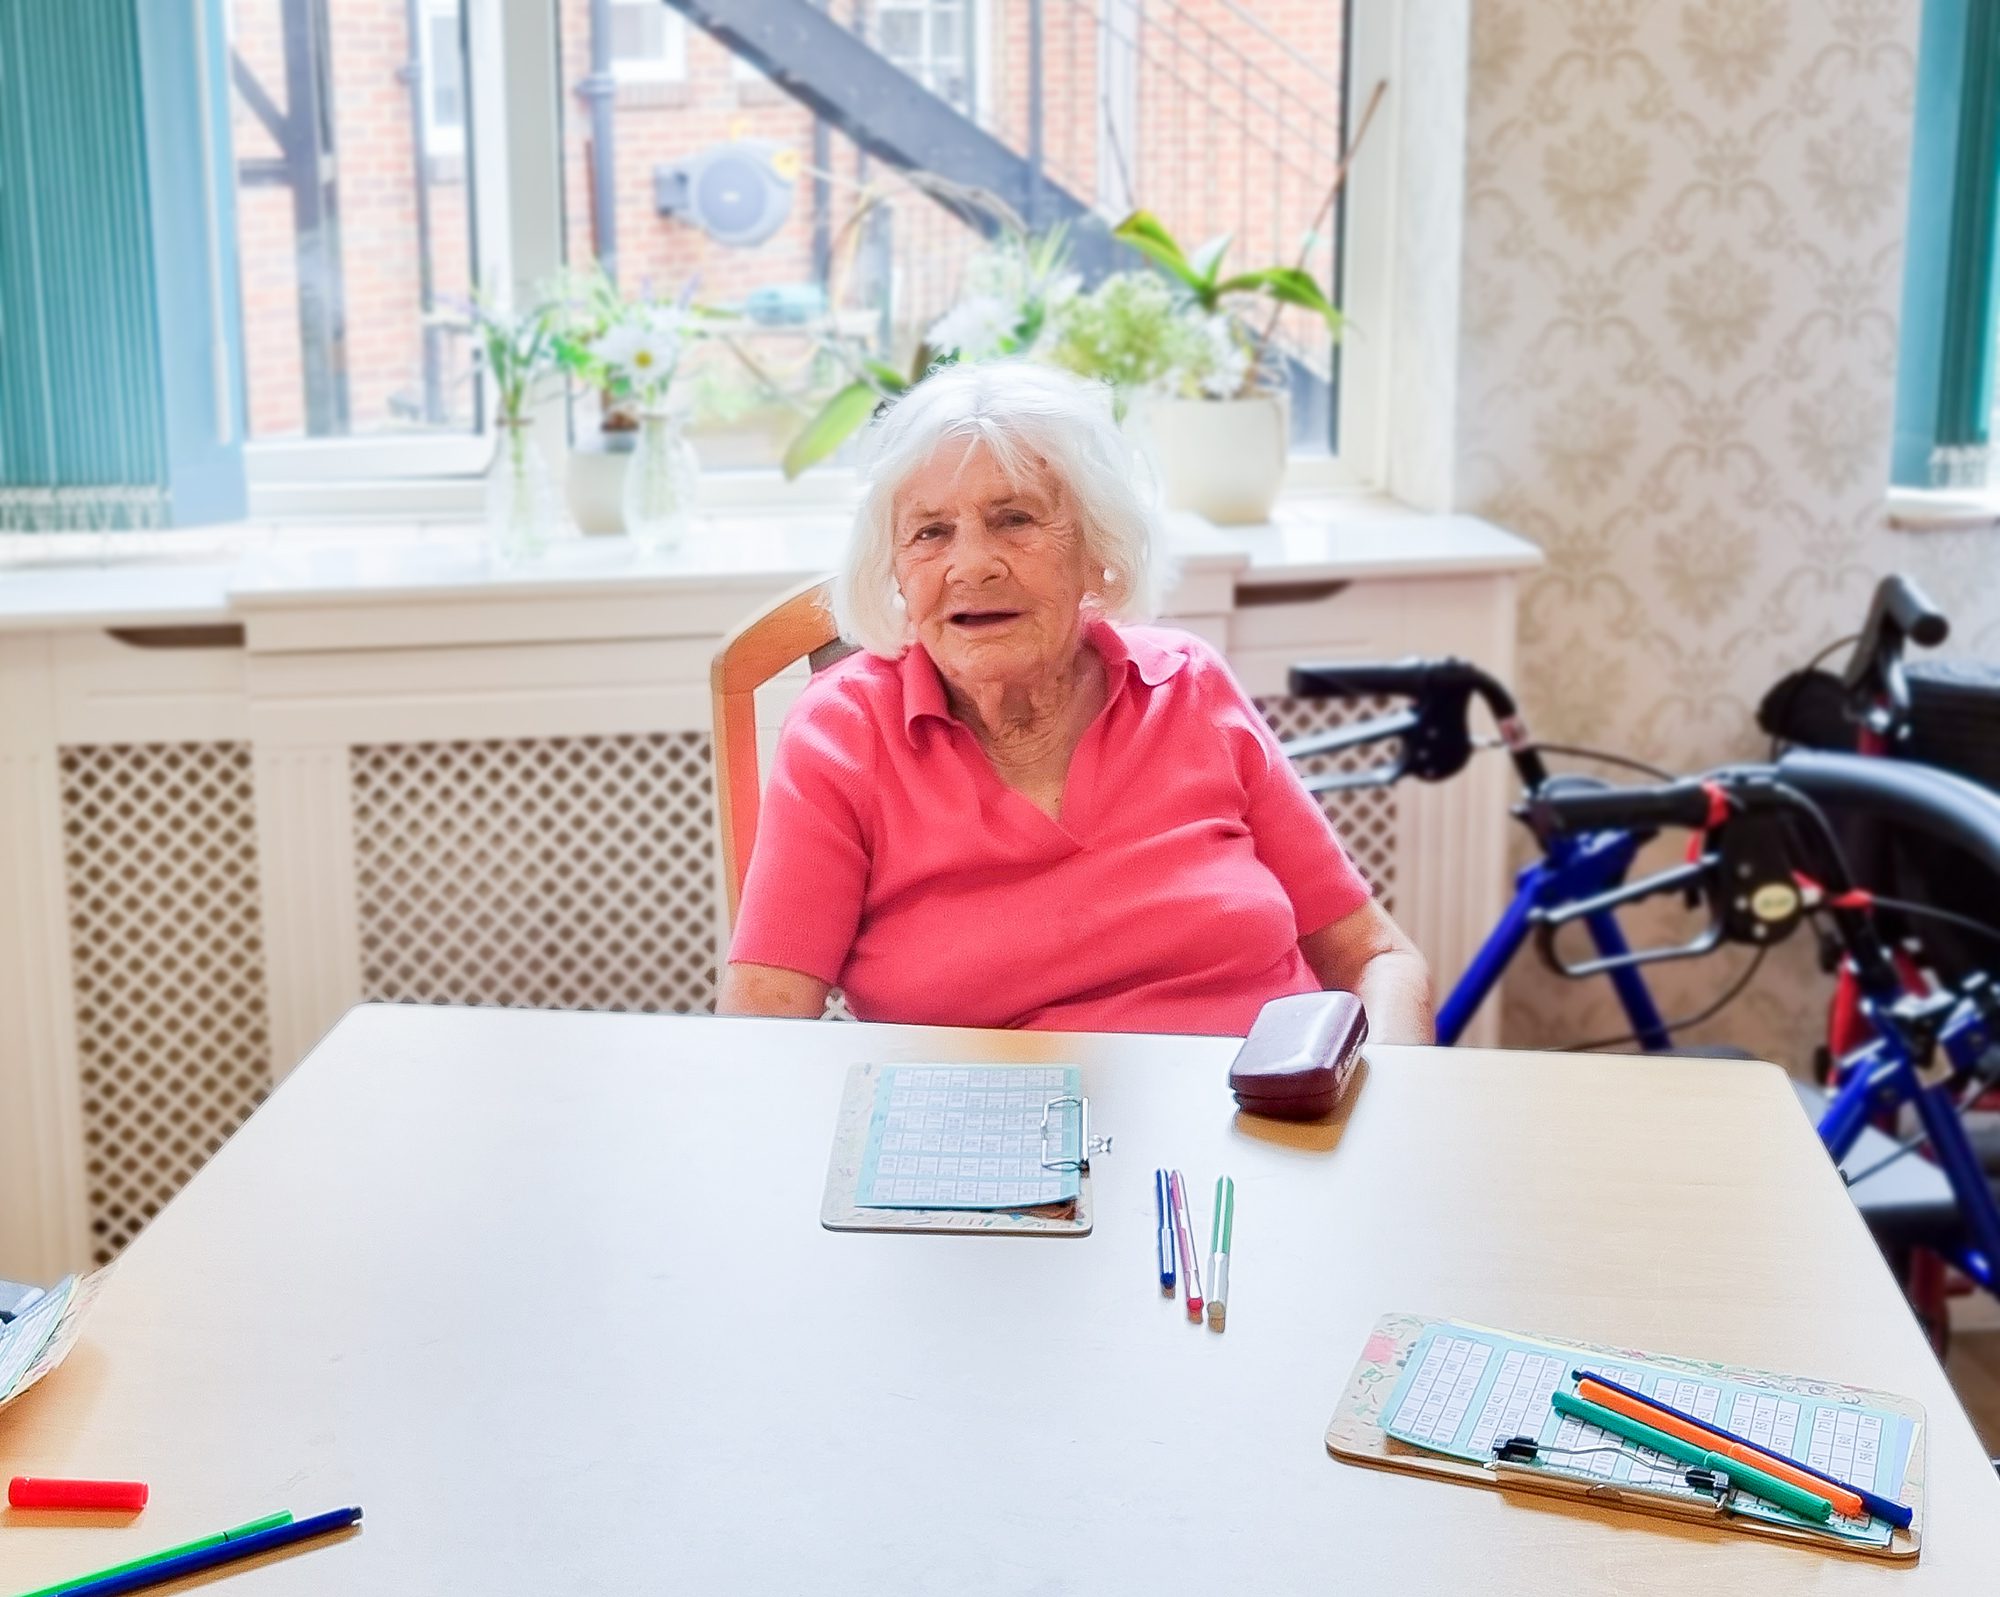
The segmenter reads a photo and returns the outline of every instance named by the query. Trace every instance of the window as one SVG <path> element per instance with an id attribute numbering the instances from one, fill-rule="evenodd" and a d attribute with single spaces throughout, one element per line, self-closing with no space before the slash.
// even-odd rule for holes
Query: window
<path id="1" fill-rule="evenodd" d="M 610 52 L 615 75 L 622 80 L 645 81 L 678 80 L 686 77 L 686 19 L 662 0 L 611 0 L 609 7 L 611 34 Z"/>
<path id="2" fill-rule="evenodd" d="M 972 110 L 974 99 L 972 0 L 884 0 L 877 11 L 878 44 L 883 55 L 935 94 L 964 111 Z"/>
<path id="3" fill-rule="evenodd" d="M 965 295 L 984 236 L 915 185 L 907 168 L 990 187 L 1034 225 L 1137 205 L 1155 212 L 1188 246 L 1230 232 L 1232 270 L 1300 261 L 1324 284 L 1344 280 L 1360 337 L 1342 352 L 1341 407 L 1370 427 L 1378 379 L 1355 376 L 1390 347 L 1381 314 L 1387 229 L 1367 229 L 1370 248 L 1335 259 L 1343 222 L 1322 212 L 1342 141 L 1346 75 L 1366 85 L 1385 75 L 1396 7 L 1294 7 L 1282 35 L 1234 0 L 1190 0 L 1165 10 L 1110 0 L 826 0 L 770 39 L 771 62 L 744 61 L 660 0 L 230 0 L 251 483 L 475 476 L 491 452 L 471 348 L 452 315 L 477 283 L 528 295 L 560 266 L 610 258 L 624 289 L 676 294 L 687 284 L 731 314 L 728 341 L 700 345 L 680 385 L 707 473 L 775 466 L 805 418 L 851 373 L 824 343 L 905 367 L 933 323 Z M 1285 313 L 1296 452 L 1327 454 L 1335 438 L 1333 348 L 1307 313 Z M 701 210 L 685 177 L 725 145 L 748 152 L 768 223 Z M 620 83 L 671 83 L 672 93 L 591 94 L 592 27 L 602 18 Z M 1370 157 L 1349 188 L 1348 237 L 1356 205 L 1388 205 L 1392 156 Z M 821 27 L 858 34 L 878 64 L 834 79 Z M 867 121 L 884 104 L 897 109 L 894 154 Z M 910 122 L 910 79 L 935 92 Z M 782 85 L 811 83 L 826 118 Z M 521 98 L 538 79 L 557 89 L 546 105 Z M 1380 117 L 1370 146 L 1390 144 L 1394 118 Z M 592 403 L 581 396 L 574 430 L 588 433 Z"/>
<path id="4" fill-rule="evenodd" d="M 466 116 L 463 57 L 459 42 L 459 0 L 424 0 L 424 14 L 420 31 L 422 88 L 426 154 L 463 154 Z"/>
<path id="5" fill-rule="evenodd" d="M 228 8 L 250 477 L 396 475 L 476 470 L 481 458 L 481 397 L 466 336 L 451 323 L 478 277 L 469 184 L 473 143 L 461 0 L 231 0 Z"/>

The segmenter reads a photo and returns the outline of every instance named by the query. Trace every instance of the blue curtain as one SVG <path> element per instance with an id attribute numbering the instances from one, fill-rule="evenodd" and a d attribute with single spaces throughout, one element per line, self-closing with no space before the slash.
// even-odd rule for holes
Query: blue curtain
<path id="1" fill-rule="evenodd" d="M 243 516 L 241 367 L 233 189 L 222 0 L 0 0 L 0 531 L 107 530 L 190 525 Z"/>
<path id="2" fill-rule="evenodd" d="M 2000 0 L 1925 0 L 1920 41 L 1892 476 L 1898 487 L 1981 486 L 1990 481 L 1992 455 L 1990 432 L 2000 288 L 2000 75 Z"/>

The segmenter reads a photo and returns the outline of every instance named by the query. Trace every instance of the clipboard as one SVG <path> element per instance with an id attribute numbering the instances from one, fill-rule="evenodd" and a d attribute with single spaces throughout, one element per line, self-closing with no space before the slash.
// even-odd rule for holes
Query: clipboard
<path id="1" fill-rule="evenodd" d="M 1927 1424 L 1923 1408 L 1913 1400 L 1884 1392 L 1629 1349 L 1536 1336 L 1533 1340 L 1591 1363 L 1638 1361 L 1698 1379 L 1719 1377 L 1754 1384 L 1777 1394 L 1803 1394 L 1885 1410 L 1908 1420 L 1913 1427 L 1900 1500 L 1915 1511 L 1909 1529 L 1894 1530 L 1886 1547 L 1867 1546 L 1797 1527 L 1717 1511 L 1614 1484 L 1535 1470 L 1489 1467 L 1408 1444 L 1383 1431 L 1384 1411 L 1425 1331 L 1448 1321 L 1396 1312 L 1378 1320 L 1349 1379 L 1326 1433 L 1326 1447 L 1335 1457 L 1359 1465 L 1433 1476 L 1465 1484 L 1563 1498 L 1666 1518 L 1707 1523 L 1722 1531 L 1763 1536 L 1826 1552 L 1906 1561 L 1919 1556 L 1924 1519 Z"/>
<path id="2" fill-rule="evenodd" d="M 878 1086 L 885 1070 L 911 1068 L 904 1064 L 862 1063 L 848 1069 L 830 1154 L 820 1219 L 828 1230 L 888 1233 L 909 1232 L 1011 1236 L 1085 1236 L 1094 1224 L 1094 1196 L 1089 1157 L 1108 1151 L 1112 1139 L 1090 1135 L 1088 1098 L 1057 1093 L 1045 1102 L 1044 1113 L 1073 1116 L 1078 1129 L 1078 1195 L 1072 1202 L 1017 1209 L 941 1209 L 865 1207 L 855 1200 L 866 1157 Z M 1000 1068 L 972 1065 L 952 1067 L 973 1070 Z"/>

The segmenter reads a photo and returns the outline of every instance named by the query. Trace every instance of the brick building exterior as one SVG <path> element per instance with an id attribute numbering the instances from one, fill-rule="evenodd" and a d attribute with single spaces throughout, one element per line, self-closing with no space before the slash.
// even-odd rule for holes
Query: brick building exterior
<path id="1" fill-rule="evenodd" d="M 1342 8 L 1330 0 L 1042 0 L 1041 140 L 1048 179 L 1113 211 L 1131 198 L 1157 212 L 1191 244 L 1224 229 L 1239 234 L 1234 267 L 1294 258 L 1333 171 Z M 457 0 L 318 0 L 324 11 L 345 351 L 347 429 L 357 435 L 471 424 L 472 386 L 463 338 L 432 329 L 434 392 L 427 394 L 418 193 L 420 117 L 433 294 L 457 300 L 471 288 L 464 87 L 456 81 Z M 812 115 L 658 0 L 613 0 L 616 253 L 622 285 L 669 295 L 693 278 L 704 301 L 734 303 L 755 287 L 814 281 Z M 292 193 L 277 172 L 283 151 L 241 92 L 234 98 L 248 382 L 253 437 L 298 436 L 307 430 L 300 329 L 300 260 Z M 872 0 L 864 35 L 1022 153 L 1030 147 L 1030 0 Z M 853 216 L 868 183 L 885 190 L 894 322 L 904 343 L 952 302 L 974 234 L 833 133 L 827 162 L 833 294 L 865 326 L 879 306 Z M 735 139 L 771 140 L 801 167 L 787 224 L 756 248 L 730 248 L 655 206 L 654 169 Z M 561 10 L 566 258 L 585 263 L 596 251 L 590 103 L 578 90 L 591 68 L 591 0 L 551 0 Z M 232 43 L 240 61 L 282 110 L 285 102 L 284 0 L 231 0 Z M 772 332 L 749 341 L 753 357 L 783 384 L 801 388 L 811 375 L 805 339 Z M 732 359 L 702 392 L 727 410 L 730 386 L 755 388 Z M 836 14 L 854 24 L 849 0 L 835 0 Z M 1242 19 L 1247 7 L 1270 35 Z"/>

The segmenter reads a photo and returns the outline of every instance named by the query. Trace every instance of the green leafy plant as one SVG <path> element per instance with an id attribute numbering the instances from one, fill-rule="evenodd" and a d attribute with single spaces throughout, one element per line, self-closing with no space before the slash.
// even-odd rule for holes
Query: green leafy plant
<path id="1" fill-rule="evenodd" d="M 1140 252 L 1176 279 L 1206 315 L 1224 311 L 1226 297 L 1233 294 L 1262 294 L 1278 302 L 1307 309 L 1320 316 L 1336 338 L 1342 329 L 1342 317 L 1315 281 L 1302 267 L 1278 265 L 1222 277 L 1222 265 L 1234 235 L 1218 235 L 1188 254 L 1159 219 L 1143 210 L 1132 213 L 1114 231 L 1114 236 Z"/>
<path id="2" fill-rule="evenodd" d="M 1176 372 L 1199 365 L 1208 344 L 1199 326 L 1165 278 L 1151 271 L 1131 271 L 1109 274 L 1095 288 L 1070 300 L 1059 312 L 1046 353 L 1051 362 L 1080 375 L 1108 382 L 1121 396 L 1166 383 Z"/>
<path id="3" fill-rule="evenodd" d="M 554 362 L 570 376 L 600 392 L 608 432 L 633 427 L 632 411 L 664 404 L 687 343 L 701 336 L 713 313 L 694 301 L 692 282 L 676 299 L 626 298 L 595 262 L 590 267 L 563 275 L 554 285 L 556 311 L 552 323 L 551 345 Z"/>
<path id="4" fill-rule="evenodd" d="M 519 316 L 510 316 L 499 310 L 488 296 L 475 292 L 465 304 L 464 320 L 448 319 L 474 333 L 479 360 L 495 385 L 501 422 L 517 424 L 524 420 L 538 382 L 556 369 L 554 342 L 557 307 L 545 300 Z"/>
<path id="5" fill-rule="evenodd" d="M 905 393 L 935 368 L 953 363 L 1033 353 L 1042 344 L 1060 310 L 1077 293 L 1078 279 L 1068 271 L 1067 235 L 1061 227 L 1037 236 L 1008 223 L 993 246 L 967 264 L 963 296 L 932 325 L 906 373 L 874 358 L 854 358 L 839 341 L 828 341 L 827 352 L 850 369 L 851 379 L 831 395 L 788 446 L 782 463 L 788 479 L 833 454 L 884 405 Z"/>
<path id="6" fill-rule="evenodd" d="M 1153 262 L 1179 286 L 1186 308 L 1199 326 L 1204 347 L 1190 351 L 1181 368 L 1179 390 L 1220 399 L 1250 392 L 1264 380 L 1277 351 L 1274 339 L 1278 315 L 1288 306 L 1304 309 L 1322 319 L 1332 337 L 1339 338 L 1343 319 L 1314 278 L 1300 266 L 1275 265 L 1224 276 L 1223 266 L 1234 235 L 1223 234 L 1188 252 L 1156 216 L 1143 210 L 1132 213 L 1114 231 L 1114 236 Z M 1272 316 L 1261 331 L 1252 328 L 1236 308 L 1248 297 L 1260 297 L 1272 305 Z"/>

